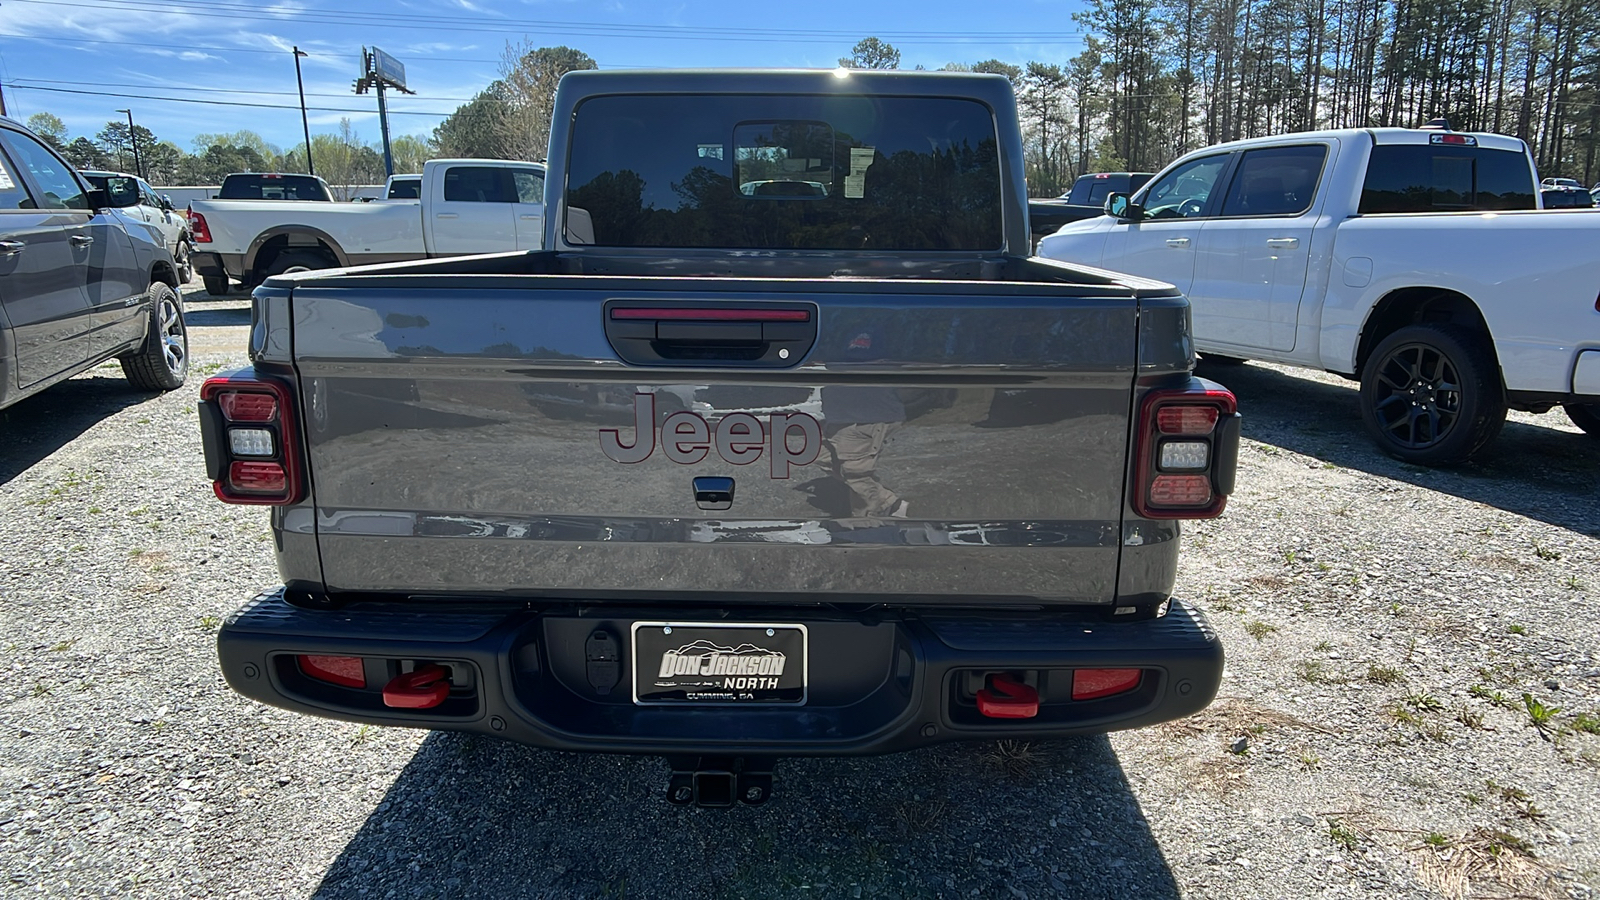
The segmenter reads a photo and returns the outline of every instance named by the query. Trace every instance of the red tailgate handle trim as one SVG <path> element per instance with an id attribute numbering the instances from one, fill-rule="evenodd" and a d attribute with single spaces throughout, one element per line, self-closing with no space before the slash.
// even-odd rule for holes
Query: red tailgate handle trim
<path id="1" fill-rule="evenodd" d="M 1032 718 L 1037 715 L 1039 706 L 1038 692 L 1035 688 L 1017 681 L 1010 675 L 1002 673 L 992 676 L 989 687 L 977 692 L 977 706 L 983 716 L 991 718 Z"/>
<path id="2" fill-rule="evenodd" d="M 740 322 L 764 322 L 768 321 L 805 322 L 810 321 L 810 311 L 800 309 L 730 309 L 708 308 L 644 308 L 623 307 L 610 309 L 610 317 L 614 320 L 682 320 Z"/>
<path id="3" fill-rule="evenodd" d="M 408 673 L 404 673 L 391 680 L 383 689 L 382 694 L 384 705 L 392 708 L 427 709 L 436 707 L 443 703 L 448 696 L 450 689 L 447 670 L 437 664 L 429 664 Z"/>

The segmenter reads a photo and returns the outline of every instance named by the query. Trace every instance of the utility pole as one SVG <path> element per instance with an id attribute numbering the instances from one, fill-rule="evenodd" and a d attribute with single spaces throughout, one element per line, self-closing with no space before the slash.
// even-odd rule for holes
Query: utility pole
<path id="1" fill-rule="evenodd" d="M 133 117 L 131 109 L 119 109 L 115 111 L 119 112 L 126 113 L 128 118 L 129 126 L 129 137 L 133 152 L 135 167 L 135 174 L 140 178 L 144 178 Z"/>
<path id="2" fill-rule="evenodd" d="M 303 127 L 305 137 L 306 159 L 308 174 L 314 175 L 311 143 L 301 70 L 300 59 L 309 55 L 294 46 L 293 48 Z"/>
<path id="3" fill-rule="evenodd" d="M 387 116 L 385 89 L 385 84 L 381 80 L 377 82 L 377 97 L 380 120 L 386 177 L 394 174 L 389 126 Z"/>

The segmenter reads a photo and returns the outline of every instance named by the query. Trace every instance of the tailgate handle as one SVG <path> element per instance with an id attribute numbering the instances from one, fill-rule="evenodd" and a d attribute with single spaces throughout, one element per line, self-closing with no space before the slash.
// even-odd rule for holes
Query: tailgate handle
<path id="1" fill-rule="evenodd" d="M 780 368 L 796 365 L 814 345 L 817 332 L 817 310 L 813 304 L 786 303 L 738 304 L 719 302 L 662 304 L 639 301 L 619 301 L 606 305 L 604 326 L 608 340 L 622 361 L 638 365 L 682 365 L 725 367 Z"/>

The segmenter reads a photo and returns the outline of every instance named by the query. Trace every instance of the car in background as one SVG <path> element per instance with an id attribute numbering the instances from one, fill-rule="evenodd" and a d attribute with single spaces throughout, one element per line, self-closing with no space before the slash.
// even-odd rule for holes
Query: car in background
<path id="1" fill-rule="evenodd" d="M 1580 188 L 1562 187 L 1542 187 L 1540 192 L 1543 209 L 1587 209 L 1596 207 L 1596 200 L 1591 193 Z"/>
<path id="2" fill-rule="evenodd" d="M 315 175 L 272 173 L 233 173 L 225 177 L 214 199 L 227 200 L 276 200 L 332 202 L 334 197 L 326 181 Z"/>
<path id="3" fill-rule="evenodd" d="M 389 200 L 404 199 L 421 199 L 422 174 L 406 174 L 404 175 L 390 175 L 386 181 L 383 199 Z"/>
<path id="4" fill-rule="evenodd" d="M 1058 198 L 1048 199 L 1029 199 L 1028 204 L 1030 231 L 1035 239 L 1053 233 L 1066 223 L 1103 215 L 1106 197 L 1111 193 L 1133 193 L 1149 181 L 1153 173 L 1143 172 L 1086 173 L 1078 177 L 1070 190 Z"/>
<path id="5" fill-rule="evenodd" d="M 180 284 L 188 282 L 193 277 L 192 250 L 187 217 L 176 210 L 168 197 L 159 194 L 143 179 L 130 174 L 101 171 L 83 170 L 79 172 L 92 187 L 106 192 L 108 206 L 121 210 L 134 221 L 142 221 L 156 231 L 174 259 Z"/>
<path id="6" fill-rule="evenodd" d="M 140 390 L 171 390 L 183 385 L 188 371 L 188 346 L 176 266 L 165 244 L 149 226 L 133 227 L 129 215 L 108 205 L 106 196 L 29 130 L 8 118 L 0 118 L 0 407 L 6 407 L 107 360 L 118 359 L 129 382 Z"/>
<path id="7" fill-rule="evenodd" d="M 1580 182 L 1573 178 L 1551 177 L 1547 177 L 1542 179 L 1540 183 L 1541 189 L 1549 189 L 1551 188 L 1560 189 L 1582 190 L 1582 186 Z"/>

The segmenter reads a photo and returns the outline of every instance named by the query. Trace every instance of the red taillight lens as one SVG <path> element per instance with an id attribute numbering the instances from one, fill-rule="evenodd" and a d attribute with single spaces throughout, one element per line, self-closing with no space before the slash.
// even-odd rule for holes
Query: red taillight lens
<path id="1" fill-rule="evenodd" d="M 302 672 L 308 676 L 326 682 L 347 687 L 364 688 L 366 684 L 362 659 L 354 657 L 318 656 L 300 655 L 296 657 Z"/>
<path id="2" fill-rule="evenodd" d="M 282 465 L 276 462 L 254 462 L 234 461 L 229 465 L 228 476 L 229 485 L 236 490 L 256 494 L 282 494 L 287 488 L 288 482 L 287 475 Z"/>
<path id="3" fill-rule="evenodd" d="M 218 393 L 216 400 L 224 415 L 231 422 L 257 422 L 266 423 L 274 421 L 279 407 L 275 395 L 264 393 L 229 392 Z"/>
<path id="4" fill-rule="evenodd" d="M 192 243 L 211 243 L 212 239 L 205 217 L 201 214 L 190 210 L 188 214 Z"/>
<path id="5" fill-rule="evenodd" d="M 208 379 L 200 390 L 202 434 L 208 472 L 218 498 L 229 503 L 265 505 L 286 505 L 298 502 L 303 492 L 303 478 L 299 458 L 299 445 L 294 432 L 296 417 L 288 388 L 279 381 L 245 371 Z"/>
<path id="6" fill-rule="evenodd" d="M 1180 475 L 1160 474 L 1152 480 L 1149 493 L 1151 503 L 1159 506 L 1180 507 L 1199 507 L 1207 505 L 1212 500 L 1212 494 L 1209 477 L 1204 475 Z"/>
<path id="7" fill-rule="evenodd" d="M 1170 405 L 1159 408 L 1156 414 L 1157 427 L 1163 434 L 1174 435 L 1200 435 L 1209 434 L 1214 428 L 1219 416 L 1219 410 L 1214 406 Z"/>
<path id="8" fill-rule="evenodd" d="M 1151 391 L 1143 400 L 1137 425 L 1132 506 L 1140 516 L 1157 519 L 1191 519 L 1215 517 L 1222 512 L 1233 484 L 1239 435 L 1239 421 L 1235 397 L 1223 387 L 1195 378 L 1188 389 Z"/>
<path id="9" fill-rule="evenodd" d="M 1072 700 L 1092 700 L 1127 692 L 1139 687 L 1142 675 L 1142 669 L 1078 669 L 1073 671 L 1072 692 Z"/>

